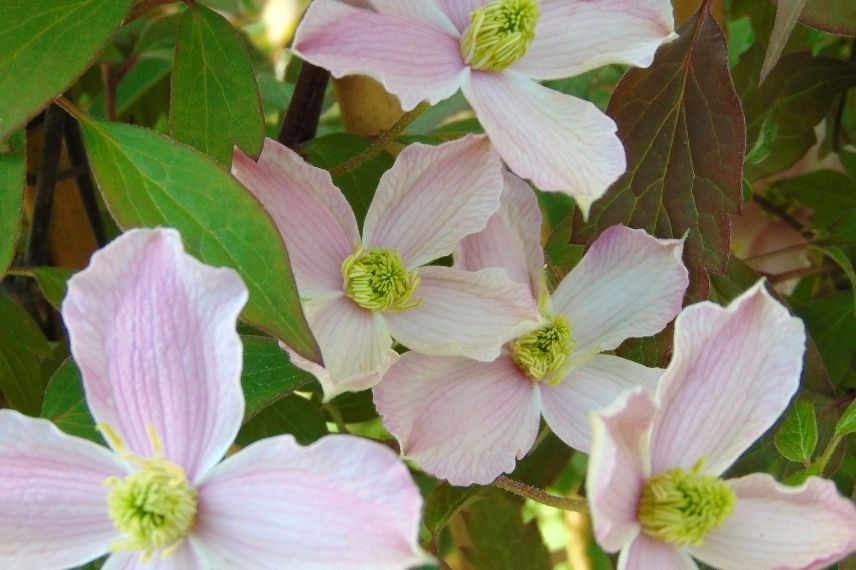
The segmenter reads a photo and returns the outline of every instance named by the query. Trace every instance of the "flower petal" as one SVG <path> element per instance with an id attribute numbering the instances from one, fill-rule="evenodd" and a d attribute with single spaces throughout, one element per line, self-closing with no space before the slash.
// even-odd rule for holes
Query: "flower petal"
<path id="1" fill-rule="evenodd" d="M 461 33 L 469 26 L 470 20 L 470 13 L 486 4 L 489 0 L 435 0 L 441 10 L 445 12 L 448 17 Z"/>
<path id="2" fill-rule="evenodd" d="M 805 344 L 804 324 L 768 294 L 762 280 L 724 308 L 709 302 L 699 303 L 685 309 L 676 320 L 673 358 L 661 381 L 658 394 L 660 408 L 651 439 L 652 468 L 654 473 L 674 467 L 690 468 L 702 457 L 706 458 L 702 472 L 719 476 L 780 416 L 798 387 Z"/>
<path id="3" fill-rule="evenodd" d="M 100 570 L 202 570 L 216 567 L 210 561 L 197 547 L 192 537 L 183 542 L 176 550 L 165 557 L 156 556 L 148 560 L 144 560 L 139 552 L 127 552 L 123 551 L 112 553 L 105 562 Z"/>
<path id="4" fill-rule="evenodd" d="M 364 225 L 364 243 L 366 247 L 397 248 L 405 265 L 411 269 L 452 253 L 459 241 L 466 236 L 484 229 L 492 215 L 499 209 L 503 183 L 500 159 L 485 136 L 468 135 L 460 139 L 434 147 L 417 143 L 409 145 L 397 158 L 394 166 L 383 175 L 372 203 L 369 208 Z"/>
<path id="5" fill-rule="evenodd" d="M 444 267 L 432 267 L 420 268 L 421 284 L 414 297 L 423 299 L 419 306 L 405 311 L 384 313 L 392 337 L 412 350 L 439 356 L 467 356 L 476 360 L 491 361 L 499 355 L 501 344 L 533 328 L 537 321 L 537 308 L 527 286 L 510 281 L 502 269 L 492 268 L 474 272 L 466 272 Z"/>
<path id="6" fill-rule="evenodd" d="M 627 547 L 621 551 L 618 563 L 618 570 L 697 570 L 698 566 L 685 550 L 652 538 L 640 533 L 636 539 Z"/>
<path id="7" fill-rule="evenodd" d="M 30 570 L 36 568 L 47 570 L 75 567 L 108 553 L 110 542 L 120 536 L 107 514 L 106 501 L 108 490 L 103 484 L 110 476 L 123 476 L 127 469 L 112 452 L 103 447 L 82 439 L 65 435 L 47 420 L 30 418 L 11 410 L 0 410 L 0 567 L 9 570 Z"/>
<path id="8" fill-rule="evenodd" d="M 300 447 L 291 436 L 279 436 L 257 442 L 217 466 L 199 489 L 199 508 L 193 536 L 202 542 L 206 550 L 225 559 L 230 567 L 267 569 L 298 568 L 305 570 L 383 570 L 404 569 L 427 561 L 417 545 L 422 499 L 406 468 L 390 450 L 376 443 L 350 436 L 329 436 L 306 448 Z"/>
<path id="9" fill-rule="evenodd" d="M 541 0 L 541 17 L 536 30 L 535 39 L 524 57 L 511 68 L 537 80 L 556 79 L 574 76 L 610 63 L 620 63 L 643 67 L 649 66 L 659 45 L 673 36 L 672 6 L 670 0 L 602 0 L 595 2 L 584 0 Z"/>
<path id="10" fill-rule="evenodd" d="M 535 194 L 526 183 L 509 172 L 504 172 L 504 189 L 499 211 L 491 217 L 486 228 L 480 232 L 466 237 L 459 244 L 454 253 L 455 268 L 470 271 L 476 271 L 491 267 L 502 267 L 513 281 L 528 284 L 533 296 L 537 298 L 539 294 L 539 281 L 544 262 L 544 255 L 540 240 L 542 217 Z"/>
<path id="11" fill-rule="evenodd" d="M 414 460 L 426 471 L 455 485 L 488 484 L 501 474 L 513 471 L 516 459 L 522 458 L 531 448 L 537 436 L 540 418 L 540 400 L 538 387 L 520 372 L 509 356 L 505 355 L 487 363 L 460 357 L 436 357 L 410 352 L 403 355 L 373 390 L 375 404 L 387 429 L 399 440 L 404 455 Z"/>
<path id="12" fill-rule="evenodd" d="M 590 360 L 569 372 L 558 385 L 543 384 L 542 388 L 543 414 L 546 421 L 555 434 L 570 446 L 586 453 L 591 451 L 591 425 L 589 419 L 589 412 L 604 408 L 613 402 L 622 393 L 640 386 L 647 389 L 654 395 L 663 370 L 655 368 L 649 368 L 626 359 L 608 355 L 596 355 Z"/>
<path id="13" fill-rule="evenodd" d="M 738 569 L 750 569 L 809 570 L 827 568 L 856 549 L 856 508 L 851 500 L 839 495 L 833 482 L 812 476 L 800 487 L 791 487 L 779 484 L 769 475 L 759 473 L 729 481 L 737 496 L 736 508 L 720 528 L 710 531 L 703 545 L 690 548 L 690 552 L 705 563 L 719 568 Z"/>
<path id="14" fill-rule="evenodd" d="M 333 184 L 329 173 L 308 164 L 293 151 L 271 139 L 265 139 L 263 151 L 257 163 L 235 148 L 232 170 L 233 174 L 261 203 L 273 219 L 285 243 L 301 296 L 305 298 L 313 298 L 342 290 L 341 265 L 360 242 L 356 219 L 343 194 Z"/>
<path id="15" fill-rule="evenodd" d="M 455 37 L 460 33 L 444 11 L 433 0 L 370 0 L 371 6 L 380 13 L 403 16 L 423 22 L 427 25 L 440 28 Z"/>
<path id="16" fill-rule="evenodd" d="M 326 401 L 344 392 L 363 390 L 376 384 L 388 368 L 394 363 L 398 356 L 392 348 L 392 341 L 383 318 L 381 314 L 361 308 L 345 296 L 335 299 L 304 302 L 304 313 L 321 350 L 324 366 L 319 365 L 300 356 L 286 346 L 282 345 L 289 353 L 292 363 L 316 376 L 323 388 Z"/>
<path id="17" fill-rule="evenodd" d="M 242 421 L 245 406 L 240 381 L 243 347 L 236 330 L 236 320 L 247 299 L 247 290 L 234 269 L 208 267 L 184 252 L 179 233 L 173 230 L 130 230 L 93 256 L 89 267 L 71 278 L 62 310 L 74 358 L 81 370 L 88 405 L 98 423 L 107 424 L 133 453 L 146 457 L 158 454 L 150 433 L 158 434 L 164 456 L 183 467 L 191 481 L 219 461 L 231 444 Z"/>
<path id="18" fill-rule="evenodd" d="M 591 103 L 549 89 L 518 73 L 508 70 L 500 73 L 473 71 L 471 79 L 463 84 L 464 94 L 476 112 L 483 127 L 500 154 L 515 174 L 533 181 L 541 190 L 563 192 L 573 197 L 586 218 L 590 207 L 626 169 L 625 150 L 616 134 L 616 123 Z"/>
<path id="19" fill-rule="evenodd" d="M 627 338 L 649 336 L 662 330 L 681 309 L 681 304 L 688 282 L 688 272 L 681 259 L 683 248 L 683 240 L 662 240 L 651 237 L 645 231 L 621 226 L 613 226 L 602 233 L 579 263 L 561 282 L 552 296 L 554 312 L 566 316 L 572 326 L 577 353 L 582 355 L 616 348 Z"/>
<path id="20" fill-rule="evenodd" d="M 615 552 L 629 544 L 640 531 L 636 510 L 644 481 L 648 474 L 647 435 L 656 410 L 653 399 L 644 388 L 638 388 L 632 392 L 623 394 L 607 408 L 591 414 L 592 426 L 592 449 L 588 463 L 587 492 L 597 541 L 607 552 Z"/>
<path id="21" fill-rule="evenodd" d="M 424 10 L 419 10 L 412 17 L 398 11 L 382 13 L 356 7 L 339 0 L 317 0 L 311 3 L 295 36 L 294 51 L 305 60 L 329 70 L 336 77 L 352 74 L 367 75 L 381 82 L 388 91 L 397 95 L 404 110 L 411 110 L 424 100 L 435 104 L 453 95 L 469 75 L 469 68 L 463 63 L 458 34 L 452 33 L 451 26 L 444 26 L 426 21 Z"/>

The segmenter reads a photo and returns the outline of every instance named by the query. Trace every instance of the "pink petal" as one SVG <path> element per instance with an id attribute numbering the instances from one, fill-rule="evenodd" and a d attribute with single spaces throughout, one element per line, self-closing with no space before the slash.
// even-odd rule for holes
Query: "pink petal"
<path id="1" fill-rule="evenodd" d="M 670 0 L 602 0 L 595 2 L 584 0 L 541 0 L 541 18 L 537 27 L 535 39 L 525 56 L 511 68 L 537 80 L 556 79 L 573 76 L 610 63 L 620 63 L 643 67 L 651 64 L 658 46 L 673 35 L 672 6 Z"/>
<path id="2" fill-rule="evenodd" d="M 644 231 L 620 226 L 613 226 L 602 233 L 576 267 L 561 282 L 552 296 L 554 312 L 565 315 L 571 323 L 576 344 L 575 351 L 580 355 L 614 349 L 627 338 L 649 336 L 662 330 L 681 309 L 681 304 L 688 281 L 688 273 L 681 259 L 683 248 L 683 240 L 661 240 L 653 238 Z"/>
<path id="3" fill-rule="evenodd" d="M 177 231 L 160 229 L 128 231 L 92 257 L 89 267 L 72 278 L 61 310 L 69 333 L 72 354 L 82 373 L 88 406 L 97 421 L 108 425 L 133 453 L 146 457 L 156 455 L 150 433 L 154 430 L 162 444 L 163 456 L 183 467 L 191 481 L 220 460 L 234 439 L 244 414 L 244 400 L 240 382 L 243 347 L 235 328 L 238 316 L 247 300 L 247 291 L 235 270 L 204 265 L 185 253 Z"/>
<path id="4" fill-rule="evenodd" d="M 637 520 L 637 505 L 644 481 L 648 475 L 647 456 L 647 432 L 653 419 L 656 409 L 653 399 L 644 388 L 638 388 L 632 392 L 625 393 L 604 410 L 592 413 L 592 449 L 588 463 L 587 492 L 597 541 L 607 552 L 615 552 L 629 544 L 641 530 Z"/>
<path id="5" fill-rule="evenodd" d="M 404 455 L 414 460 L 426 471 L 455 485 L 488 484 L 501 474 L 512 471 L 516 460 L 521 458 L 531 449 L 538 432 L 540 416 L 540 400 L 538 387 L 520 372 L 509 356 L 505 355 L 486 363 L 459 357 L 436 357 L 410 352 L 403 355 L 373 390 L 375 403 L 387 429 L 399 440 Z"/>
<path id="6" fill-rule="evenodd" d="M 386 324 L 381 314 L 361 308 L 345 296 L 336 299 L 310 301 L 304 304 L 304 312 L 322 353 L 324 367 L 301 357 L 284 345 L 295 365 L 315 375 L 323 388 L 326 401 L 344 392 L 363 390 L 376 384 L 398 356 L 392 348 L 392 340 L 387 330 Z"/>
<path id="7" fill-rule="evenodd" d="M 432 0 L 371 0 L 369 4 L 378 12 L 386 14 L 402 16 L 419 21 L 426 25 L 442 29 L 453 36 L 458 36 L 459 32 L 444 11 Z"/>
<path id="8" fill-rule="evenodd" d="M 491 216 L 499 209 L 503 183 L 500 159 L 485 136 L 468 135 L 462 138 L 436 147 L 417 143 L 409 145 L 397 158 L 394 166 L 383 175 L 364 223 L 364 243 L 366 247 L 397 248 L 405 265 L 414 268 L 451 253 L 462 238 L 485 228 Z"/>
<path id="9" fill-rule="evenodd" d="M 558 385 L 542 384 L 543 414 L 546 421 L 555 434 L 570 446 L 586 453 L 591 451 L 591 425 L 589 419 L 590 412 L 604 408 L 613 402 L 622 393 L 640 386 L 654 394 L 663 370 L 655 368 L 649 368 L 626 359 L 608 355 L 597 355 L 584 364 L 568 373 Z"/>
<path id="10" fill-rule="evenodd" d="M 199 488 L 199 508 L 193 536 L 202 542 L 207 550 L 225 559 L 229 567 L 266 569 L 299 568 L 303 570 L 383 570 L 404 569 L 427 561 L 417 544 L 422 502 L 421 496 L 406 468 L 390 450 L 378 444 L 350 436 L 329 436 L 306 448 L 300 447 L 291 436 L 280 436 L 257 442 L 220 464 Z"/>
<path id="11" fill-rule="evenodd" d="M 108 553 L 110 541 L 117 539 L 119 535 L 107 513 L 106 501 L 108 490 L 103 481 L 112 476 L 124 476 L 126 469 L 116 456 L 103 447 L 82 439 L 65 435 L 47 420 L 30 418 L 12 410 L 0 410 L 0 567 L 13 570 L 48 570 L 75 567 Z"/>
<path id="12" fill-rule="evenodd" d="M 533 296 L 538 298 L 540 276 L 544 263 L 544 255 L 540 240 L 542 217 L 535 194 L 527 184 L 509 172 L 504 172 L 504 189 L 499 211 L 491 217 L 486 228 L 481 232 L 468 236 L 461 241 L 454 253 L 455 267 L 463 270 L 474 271 L 491 267 L 502 267 L 513 281 L 529 285 Z"/>
<path id="13" fill-rule="evenodd" d="M 500 73 L 473 71 L 471 79 L 463 84 L 463 90 L 493 144 L 514 173 L 531 180 L 542 190 L 563 192 L 573 197 L 586 217 L 591 206 L 626 169 L 624 149 L 616 134 L 616 124 L 591 103 L 546 88 L 521 74 L 507 70 Z"/>
<path id="14" fill-rule="evenodd" d="M 790 487 L 778 484 L 770 475 L 760 473 L 729 481 L 737 496 L 735 510 L 720 528 L 710 531 L 703 546 L 690 548 L 692 554 L 707 564 L 726 569 L 749 568 L 787 570 L 809 570 L 826 568 L 856 549 L 856 508 L 851 500 L 839 495 L 833 482 L 812 476 L 801 487 Z"/>
<path id="15" fill-rule="evenodd" d="M 112 553 L 101 568 L 101 570 L 202 570 L 216 567 L 211 562 L 199 549 L 194 543 L 195 539 L 191 537 L 182 543 L 175 551 L 164 558 L 157 556 L 144 561 L 139 552 L 127 552 L 123 551 Z"/>
<path id="16" fill-rule="evenodd" d="M 470 25 L 470 13 L 486 4 L 489 0 L 435 0 L 435 1 L 461 33 Z"/>
<path id="17" fill-rule="evenodd" d="M 311 298 L 342 292 L 341 265 L 360 242 L 356 221 L 353 212 L 341 192 L 333 184 L 328 172 L 310 165 L 290 149 L 271 139 L 265 139 L 263 151 L 257 163 L 236 148 L 233 157 L 233 174 L 262 204 L 274 221 L 286 245 L 301 297 Z"/>
<path id="18" fill-rule="evenodd" d="M 703 455 L 706 459 L 702 472 L 718 475 L 725 471 L 782 413 L 798 387 L 805 341 L 804 325 L 766 292 L 763 282 L 759 282 L 725 308 L 706 302 L 687 307 L 676 320 L 673 358 L 661 381 L 659 392 L 660 409 L 651 440 L 653 473 L 675 467 L 691 468 Z"/>
<path id="19" fill-rule="evenodd" d="M 644 534 L 639 534 L 637 538 L 627 547 L 621 551 L 618 563 L 618 570 L 697 570 L 698 566 L 685 550 L 649 537 Z"/>
<path id="20" fill-rule="evenodd" d="M 311 63 L 330 70 L 335 77 L 353 74 L 367 75 L 381 82 L 388 91 L 397 95 L 404 110 L 411 110 L 424 100 L 435 104 L 453 95 L 469 75 L 469 68 L 464 65 L 460 52 L 459 36 L 450 27 L 425 20 L 426 10 L 419 10 L 410 17 L 399 10 L 382 13 L 351 6 L 339 0 L 318 0 L 311 3 L 295 36 L 294 52 Z"/>
<path id="21" fill-rule="evenodd" d="M 404 311 L 384 313 L 392 337 L 410 349 L 427 354 L 442 356 L 464 356 L 483 361 L 492 361 L 499 355 L 501 345 L 533 328 L 537 321 L 537 308 L 527 286 L 510 281 L 503 270 L 494 268 L 471 272 L 433 266 L 420 268 L 421 285 L 414 296 L 423 300 L 418 307 Z"/>

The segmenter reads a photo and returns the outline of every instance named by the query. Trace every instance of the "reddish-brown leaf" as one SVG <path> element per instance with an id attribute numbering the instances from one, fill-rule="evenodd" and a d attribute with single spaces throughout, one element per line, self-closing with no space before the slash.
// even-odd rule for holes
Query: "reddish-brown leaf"
<path id="1" fill-rule="evenodd" d="M 705 4 L 695 16 L 680 26 L 677 40 L 660 47 L 651 68 L 630 70 L 618 86 L 607 111 L 615 120 L 627 154 L 628 170 L 593 207 L 587 223 L 577 214 L 572 237 L 574 243 L 589 243 L 606 228 L 619 223 L 643 229 L 660 238 L 679 238 L 688 233 L 684 259 L 691 273 L 690 299 L 696 300 L 708 297 L 709 285 L 708 272 L 725 273 L 729 256 L 730 232 L 729 213 L 738 213 L 741 203 L 742 166 L 745 150 L 745 128 L 743 114 L 727 65 L 727 50 L 723 34 Z"/>

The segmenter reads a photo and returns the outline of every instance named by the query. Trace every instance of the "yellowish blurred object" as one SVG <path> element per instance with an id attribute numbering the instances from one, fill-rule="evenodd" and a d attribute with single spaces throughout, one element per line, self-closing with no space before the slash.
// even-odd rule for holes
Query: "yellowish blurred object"
<path id="1" fill-rule="evenodd" d="M 370 136 L 377 135 L 390 128 L 403 114 L 397 98 L 385 91 L 380 83 L 366 76 L 353 75 L 333 80 L 335 93 L 340 106 L 343 124 L 346 131 L 357 135 Z"/>
<path id="2" fill-rule="evenodd" d="M 303 9 L 304 3 L 300 0 L 267 0 L 262 12 L 262 19 L 266 32 L 270 47 L 276 49 L 283 49 L 291 39 Z"/>

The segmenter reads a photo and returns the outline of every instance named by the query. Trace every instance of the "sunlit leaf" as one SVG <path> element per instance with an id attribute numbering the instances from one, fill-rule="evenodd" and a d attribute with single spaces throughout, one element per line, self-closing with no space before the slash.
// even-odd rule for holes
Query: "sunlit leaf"
<path id="1" fill-rule="evenodd" d="M 796 400 L 786 414 L 775 436 L 775 444 L 780 453 L 791 461 L 805 463 L 810 461 L 818 440 L 817 423 L 814 404 L 803 400 Z"/>
<path id="2" fill-rule="evenodd" d="M 856 433 L 856 400 L 853 400 L 844 412 L 837 423 L 835 433 L 836 437 L 848 435 L 852 433 Z"/>
<path id="3" fill-rule="evenodd" d="M 69 269 L 54 267 L 40 267 L 27 270 L 23 272 L 35 278 L 39 288 L 47 301 L 56 309 L 60 309 L 62 301 L 65 297 L 68 279 L 73 275 L 75 271 Z"/>
<path id="4" fill-rule="evenodd" d="M 83 390 L 80 372 L 73 360 L 69 357 L 55 372 L 48 383 L 41 412 L 41 416 L 51 420 L 64 432 L 96 442 L 102 443 L 103 439 L 95 427 L 95 422 L 90 413 L 83 396 Z"/>

